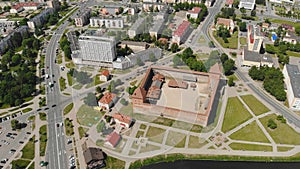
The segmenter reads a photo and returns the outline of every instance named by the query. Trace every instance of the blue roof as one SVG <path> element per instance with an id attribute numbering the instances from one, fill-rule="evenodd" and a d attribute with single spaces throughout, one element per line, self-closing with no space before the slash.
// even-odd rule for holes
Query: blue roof
<path id="1" fill-rule="evenodd" d="M 272 34 L 272 40 L 276 41 L 275 40 L 277 39 L 277 35 L 276 34 Z"/>

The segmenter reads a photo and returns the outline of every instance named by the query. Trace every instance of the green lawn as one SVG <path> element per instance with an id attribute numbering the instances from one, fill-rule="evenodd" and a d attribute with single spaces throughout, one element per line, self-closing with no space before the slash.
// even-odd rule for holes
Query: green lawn
<path id="1" fill-rule="evenodd" d="M 23 148 L 21 151 L 22 151 L 22 155 L 21 158 L 31 160 L 34 158 L 35 148 L 34 142 L 35 140 L 35 136 L 33 136 Z"/>
<path id="2" fill-rule="evenodd" d="M 64 120 L 64 124 L 67 137 L 68 136 L 72 136 L 74 133 L 74 126 L 72 122 L 69 118 L 67 118 Z"/>
<path id="3" fill-rule="evenodd" d="M 81 125 L 90 127 L 98 123 L 102 116 L 102 112 L 99 111 L 92 108 L 87 105 L 82 105 L 79 109 L 77 113 L 77 120 Z"/>
<path id="4" fill-rule="evenodd" d="M 161 143 L 162 143 L 165 132 L 165 130 L 160 128 L 150 126 L 148 129 L 147 134 L 146 132 L 146 137 L 150 139 L 149 140 L 154 142 Z"/>
<path id="5" fill-rule="evenodd" d="M 200 148 L 208 143 L 208 142 L 196 136 L 190 135 L 189 139 L 188 148 Z"/>
<path id="6" fill-rule="evenodd" d="M 241 102 L 237 97 L 229 97 L 228 100 L 225 113 L 224 119 L 222 127 L 222 131 L 225 133 L 236 127 L 246 121 L 251 118 L 251 115 L 244 106 Z"/>
<path id="7" fill-rule="evenodd" d="M 73 89 L 79 90 L 84 86 L 82 84 L 78 83 L 72 87 L 74 88 Z"/>
<path id="8" fill-rule="evenodd" d="M 269 21 L 280 24 L 287 24 L 291 25 L 295 27 L 300 26 L 300 23 L 298 22 L 294 22 L 286 20 L 274 19 L 269 19 Z"/>
<path id="9" fill-rule="evenodd" d="M 283 152 L 288 151 L 294 148 L 295 147 L 288 147 L 278 146 L 277 149 L 279 152 Z"/>
<path id="10" fill-rule="evenodd" d="M 298 57 L 300 57 L 300 53 L 296 52 L 288 51 L 285 53 L 289 56 Z"/>
<path id="11" fill-rule="evenodd" d="M 234 140 L 240 140 L 256 142 L 262 142 L 269 143 L 269 141 L 268 139 L 263 132 L 259 127 L 255 121 L 254 121 L 241 129 L 230 135 L 229 137 Z"/>
<path id="12" fill-rule="evenodd" d="M 257 99 L 252 95 L 244 95 L 240 97 L 243 99 L 243 100 L 255 115 L 259 115 L 270 111 L 268 108 Z"/>
<path id="13" fill-rule="evenodd" d="M 238 45 L 238 31 L 234 32 L 231 36 L 230 38 L 226 38 L 228 39 L 228 43 L 225 43 L 222 38 L 217 36 L 216 32 L 216 30 L 213 34 L 215 38 L 220 44 L 222 47 L 227 48 L 233 49 L 237 49 Z"/>
<path id="14" fill-rule="evenodd" d="M 75 104 L 71 103 L 65 107 L 63 113 L 65 115 L 67 115 L 72 109 L 74 105 Z"/>
<path id="15" fill-rule="evenodd" d="M 300 134 L 298 133 L 286 123 L 281 123 L 280 121 L 276 120 L 276 115 L 274 114 L 267 116 L 260 119 L 261 122 L 264 126 L 273 139 L 276 143 L 286 144 L 299 145 L 300 143 Z M 277 128 L 273 130 L 267 127 L 268 121 L 269 119 L 273 119 L 276 124 L 277 124 Z"/>
<path id="16" fill-rule="evenodd" d="M 68 85 L 71 86 L 73 85 L 73 76 L 72 78 L 71 74 L 67 73 L 67 77 Z"/>
<path id="17" fill-rule="evenodd" d="M 86 132 L 88 131 L 88 129 L 80 126 L 78 129 L 79 134 L 80 138 L 80 139 L 84 137 Z"/>
<path id="18" fill-rule="evenodd" d="M 141 124 L 140 127 L 140 129 L 146 129 L 147 126 L 145 124 Z"/>
<path id="19" fill-rule="evenodd" d="M 16 159 L 18 160 L 13 160 L 12 163 L 12 169 L 16 169 L 23 168 L 25 169 L 30 163 L 30 161 L 29 160 L 21 159 Z"/>
<path id="20" fill-rule="evenodd" d="M 121 169 L 125 168 L 125 162 L 110 156 L 107 156 L 107 157 L 106 161 L 105 159 L 106 165 L 105 169 Z"/>
<path id="21" fill-rule="evenodd" d="M 39 114 L 40 120 L 45 121 L 47 120 L 47 116 L 45 112 L 40 112 Z"/>
<path id="22" fill-rule="evenodd" d="M 30 166 L 29 165 L 28 169 L 34 169 L 34 167 L 35 163 L 33 161 Z"/>
<path id="23" fill-rule="evenodd" d="M 105 126 L 105 123 L 102 119 L 97 125 L 96 127 L 97 133 L 101 133 Z"/>
<path id="24" fill-rule="evenodd" d="M 141 131 L 139 130 L 136 135 L 136 138 L 143 137 L 144 135 L 144 131 Z"/>
<path id="25" fill-rule="evenodd" d="M 255 151 L 272 151 L 272 146 L 259 145 L 251 144 L 235 143 L 231 143 L 229 146 L 234 150 L 240 150 Z"/>
<path id="26" fill-rule="evenodd" d="M 26 108 L 21 111 L 24 113 L 26 113 L 32 111 L 32 108 Z"/>
<path id="27" fill-rule="evenodd" d="M 245 46 L 247 43 L 247 39 L 244 37 L 240 37 L 240 44 L 241 46 Z"/>
<path id="28" fill-rule="evenodd" d="M 186 135 L 182 133 L 171 131 L 169 131 L 168 136 L 166 141 L 166 145 L 173 146 L 179 148 L 184 148 L 186 140 Z"/>
<path id="29" fill-rule="evenodd" d="M 60 91 L 64 91 L 66 88 L 66 79 L 65 79 L 62 77 L 59 78 Z"/>
<path id="30" fill-rule="evenodd" d="M 45 156 L 46 147 L 47 143 L 47 125 L 42 125 L 44 126 L 41 126 L 39 130 L 40 138 L 40 143 L 39 141 L 40 147 L 40 156 Z"/>
<path id="31" fill-rule="evenodd" d="M 29 119 L 27 120 L 31 121 L 32 126 L 32 130 L 36 129 L 35 128 L 35 116 L 33 115 L 27 118 Z"/>

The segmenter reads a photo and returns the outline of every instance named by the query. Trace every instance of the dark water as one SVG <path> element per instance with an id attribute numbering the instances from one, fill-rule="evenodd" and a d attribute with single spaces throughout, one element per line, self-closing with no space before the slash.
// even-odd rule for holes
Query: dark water
<path id="1" fill-rule="evenodd" d="M 154 164 L 147 166 L 142 167 L 142 169 L 300 169 L 300 162 L 252 162 L 232 161 L 223 161 L 193 160 L 180 160 L 175 162 L 165 163 L 166 162 Z"/>

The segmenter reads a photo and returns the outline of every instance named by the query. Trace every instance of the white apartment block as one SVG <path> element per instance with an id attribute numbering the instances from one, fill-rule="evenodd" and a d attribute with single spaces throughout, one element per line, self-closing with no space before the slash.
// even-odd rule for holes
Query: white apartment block
<path id="1" fill-rule="evenodd" d="M 123 18 L 101 18 L 94 17 L 90 18 L 90 26 L 93 27 L 98 27 L 102 28 L 100 27 L 111 28 L 124 28 L 124 22 Z"/>
<path id="2" fill-rule="evenodd" d="M 269 0 L 269 2 L 274 3 L 279 3 L 280 4 L 285 3 L 294 4 L 295 2 L 295 0 Z"/>
<path id="3" fill-rule="evenodd" d="M 300 83 L 300 72 L 298 66 L 296 65 L 285 64 L 284 68 L 283 69 L 284 80 L 287 90 L 287 97 L 289 106 L 292 110 L 299 111 L 300 109 L 300 87 L 299 89 Z"/>
<path id="4" fill-rule="evenodd" d="M 116 49 L 115 48 L 116 43 L 114 38 L 112 37 L 106 37 L 91 35 L 81 35 L 78 40 L 80 48 L 80 56 L 82 60 L 82 61 L 101 62 L 111 63 L 115 58 Z"/>
<path id="5" fill-rule="evenodd" d="M 248 10 L 253 10 L 255 7 L 255 0 L 240 0 L 239 7 L 240 8 L 244 8 Z"/>
<path id="6" fill-rule="evenodd" d="M 74 18 L 75 22 L 75 24 L 77 27 L 81 27 L 87 24 L 89 20 L 91 12 L 91 9 L 89 9 L 86 11 L 79 17 Z"/>

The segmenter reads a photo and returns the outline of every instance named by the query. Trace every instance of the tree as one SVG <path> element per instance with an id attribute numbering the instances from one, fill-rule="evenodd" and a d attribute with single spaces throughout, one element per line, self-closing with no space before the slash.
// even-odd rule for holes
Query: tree
<path id="1" fill-rule="evenodd" d="M 18 120 L 14 119 L 12 120 L 11 121 L 11 128 L 16 130 L 17 129 L 21 129 L 22 127 L 22 122 L 21 124 Z"/>
<path id="2" fill-rule="evenodd" d="M 177 52 L 179 47 L 177 43 L 173 43 L 171 46 L 171 50 L 174 54 L 175 53 Z"/>
<path id="3" fill-rule="evenodd" d="M 234 80 L 232 76 L 230 76 L 228 80 L 228 85 L 231 87 L 235 85 Z"/>
<path id="4" fill-rule="evenodd" d="M 296 26 L 295 29 L 295 31 L 299 37 L 300 35 L 300 26 Z"/>
<path id="5" fill-rule="evenodd" d="M 247 30 L 247 26 L 246 22 L 240 22 L 239 25 L 239 30 L 243 32 L 246 32 Z"/>
<path id="6" fill-rule="evenodd" d="M 265 5 L 265 0 L 256 0 L 255 2 L 256 4 Z"/>
<path id="7" fill-rule="evenodd" d="M 107 90 L 110 92 L 115 92 L 116 90 L 116 86 L 117 86 L 115 82 L 115 81 L 112 80 L 108 86 Z"/>
<path id="8" fill-rule="evenodd" d="M 95 94 L 91 93 L 88 93 L 86 97 L 84 99 L 84 103 L 90 106 L 97 106 L 97 102 Z"/>
<path id="9" fill-rule="evenodd" d="M 246 10 L 243 6 L 241 9 L 240 7 L 240 12 L 243 14 L 247 13 L 246 12 Z"/>
<path id="10" fill-rule="evenodd" d="M 252 10 L 251 12 L 251 16 L 255 17 L 256 15 L 256 10 Z"/>
<path id="11" fill-rule="evenodd" d="M 18 65 L 21 61 L 21 55 L 19 54 L 15 54 L 12 58 L 12 65 L 14 66 Z"/>
<path id="12" fill-rule="evenodd" d="M 220 58 L 220 59 L 223 65 L 225 62 L 226 61 L 229 59 L 227 54 L 226 53 L 222 53 L 221 57 Z"/>
<path id="13" fill-rule="evenodd" d="M 234 67 L 235 63 L 234 60 L 230 59 L 229 59 L 225 61 L 223 65 L 224 69 L 224 74 L 227 75 L 231 75 L 232 74 L 232 70 L 233 70 L 235 66 Z"/>
<path id="14" fill-rule="evenodd" d="M 97 85 L 96 90 L 97 93 L 101 93 L 102 91 L 102 89 L 99 85 L 98 87 Z"/>
<path id="15" fill-rule="evenodd" d="M 178 66 L 183 65 L 183 63 L 180 57 L 181 56 L 176 55 L 173 57 L 173 61 L 174 67 Z"/>
<path id="16" fill-rule="evenodd" d="M 269 119 L 268 122 L 267 126 L 271 129 L 276 129 L 277 128 L 277 124 L 275 123 L 273 119 Z"/>

